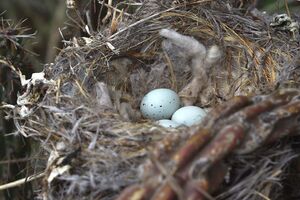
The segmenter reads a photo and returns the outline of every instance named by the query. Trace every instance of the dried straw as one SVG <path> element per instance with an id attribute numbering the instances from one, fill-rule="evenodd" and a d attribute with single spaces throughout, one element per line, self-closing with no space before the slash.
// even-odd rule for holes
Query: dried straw
<path id="1" fill-rule="evenodd" d="M 166 28 L 172 29 L 182 34 L 192 36 L 207 47 L 218 44 L 223 54 L 222 59 L 207 71 L 209 83 L 203 83 L 205 89 L 195 103 L 196 105 L 210 108 L 239 94 L 248 95 L 267 94 L 279 87 L 297 87 L 297 80 L 291 80 L 292 72 L 296 70 L 296 59 L 300 49 L 296 41 L 291 41 L 291 33 L 273 30 L 269 25 L 271 18 L 257 11 L 245 14 L 246 10 L 238 8 L 230 1 L 214 1 L 210 0 L 190 1 L 130 1 L 134 7 L 133 12 L 122 16 L 121 20 L 113 22 L 118 25 L 112 29 L 109 23 L 99 33 L 87 38 L 77 38 L 61 51 L 53 64 L 45 65 L 45 78 L 54 80 L 54 84 L 36 86 L 30 107 L 34 111 L 26 117 L 20 117 L 18 108 L 15 109 L 14 117 L 20 132 L 39 141 L 44 149 L 49 153 L 49 157 L 42 186 L 43 190 L 39 195 L 45 199 L 112 199 L 126 186 L 141 181 L 138 167 L 149 157 L 148 150 L 158 141 L 166 137 L 179 137 L 182 143 L 194 131 L 188 128 L 174 129 L 167 130 L 141 118 L 138 109 L 139 102 L 145 93 L 153 88 L 162 87 L 172 88 L 179 92 L 192 80 L 193 73 L 190 64 L 191 57 L 181 48 L 168 49 L 161 46 L 162 39 L 158 34 L 161 29 Z M 273 146 L 266 151 L 265 147 L 248 156 L 230 156 L 227 161 L 232 166 L 228 181 L 220 189 L 216 195 L 216 199 L 274 199 L 282 193 L 280 185 L 288 165 L 296 155 L 287 143 L 277 148 Z M 117 4 L 105 5 L 111 9 L 119 11 Z"/>

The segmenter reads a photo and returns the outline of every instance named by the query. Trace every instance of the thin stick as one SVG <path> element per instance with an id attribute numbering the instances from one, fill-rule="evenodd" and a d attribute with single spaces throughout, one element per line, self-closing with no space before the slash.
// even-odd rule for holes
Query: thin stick
<path id="1" fill-rule="evenodd" d="M 291 16 L 289 9 L 288 3 L 287 0 L 283 1 L 285 2 L 285 8 L 287 13 L 290 18 Z"/>
<path id="2" fill-rule="evenodd" d="M 112 0 L 108 0 L 108 8 L 106 16 L 103 18 L 102 23 L 104 24 L 111 15 L 112 14 L 112 10 L 110 6 L 112 6 Z"/>
<path id="3" fill-rule="evenodd" d="M 28 182 L 35 180 L 44 176 L 45 174 L 45 172 L 40 172 L 42 173 L 38 173 L 34 175 L 32 175 L 28 177 L 15 181 L 2 185 L 0 185 L 0 191 L 19 186 Z"/>
<path id="4" fill-rule="evenodd" d="M 3 160 L 0 161 L 0 165 L 5 164 L 17 163 L 22 162 L 27 162 L 31 160 L 38 158 L 36 157 L 30 158 L 29 156 L 29 158 L 25 158 L 10 160 L 5 160 L 1 161 Z"/>
<path id="5" fill-rule="evenodd" d="M 60 91 L 61 83 L 61 78 L 59 78 L 57 84 L 58 89 L 57 87 L 56 98 L 56 104 L 60 103 L 59 102 Z"/>
<path id="6" fill-rule="evenodd" d="M 124 11 L 114 7 L 113 6 L 106 3 L 102 1 L 99 1 L 100 4 L 103 4 L 109 8 L 113 9 L 115 11 L 123 14 L 130 17 L 133 16 L 131 14 L 124 12 Z"/>
<path id="7" fill-rule="evenodd" d="M 168 9 L 157 13 L 142 19 L 130 25 L 123 29 L 122 29 L 109 37 L 110 41 L 111 40 L 116 36 L 133 27 L 139 24 L 149 20 L 153 18 L 162 14 L 163 13 L 176 9 L 175 7 L 171 8 Z"/>
<path id="8" fill-rule="evenodd" d="M 182 5 L 178 5 L 180 6 L 173 7 L 156 13 L 140 20 L 135 22 L 135 23 L 132 24 L 123 29 L 122 29 L 109 37 L 108 39 L 111 40 L 113 40 L 116 36 L 133 27 L 144 22 L 149 20 L 162 14 L 179 8 L 183 6 Z M 195 2 L 187 4 L 190 5 L 202 3 L 204 3 L 212 1 L 213 0 L 202 0 Z"/>
<path id="9" fill-rule="evenodd" d="M 254 192 L 265 200 L 271 200 L 271 199 L 259 192 L 256 191 Z"/>

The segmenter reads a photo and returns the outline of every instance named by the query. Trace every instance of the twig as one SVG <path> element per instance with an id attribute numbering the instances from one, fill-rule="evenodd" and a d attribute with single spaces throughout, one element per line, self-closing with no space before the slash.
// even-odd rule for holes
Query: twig
<path id="1" fill-rule="evenodd" d="M 124 14 L 126 16 L 127 16 L 131 17 L 132 15 L 128 13 L 124 12 L 124 11 L 114 7 L 113 6 L 106 3 L 102 1 L 97 1 L 101 4 L 103 4 L 109 8 L 115 10 L 113 11 L 118 12 Z"/>
<path id="2" fill-rule="evenodd" d="M 27 162 L 34 159 L 37 159 L 37 157 L 33 158 L 35 157 L 32 158 L 28 157 L 30 158 L 25 158 L 10 160 L 6 160 L 0 161 L 0 165 L 3 164 L 20 163 L 18 162 Z"/>
<path id="3" fill-rule="evenodd" d="M 43 177 L 45 174 L 45 172 L 40 172 L 42 173 L 38 173 L 34 175 L 32 175 L 28 177 L 20 179 L 16 181 L 11 182 L 3 185 L 0 185 L 0 191 L 3 190 L 4 190 L 15 187 L 37 179 Z"/>
<path id="4" fill-rule="evenodd" d="M 0 63 L 1 63 L 8 66 L 8 67 L 12 69 L 12 71 L 16 72 L 17 74 L 17 71 L 15 67 L 11 64 L 6 61 L 7 60 L 0 59 Z"/>
<path id="5" fill-rule="evenodd" d="M 107 13 L 105 17 L 103 18 L 102 23 L 105 24 L 105 23 L 110 16 L 111 16 L 112 12 L 112 11 L 111 7 L 108 7 Z M 112 0 L 108 0 L 108 5 L 111 6 L 112 6 Z"/>
<path id="6" fill-rule="evenodd" d="M 123 29 L 122 29 L 109 37 L 108 39 L 111 40 L 113 40 L 113 38 L 127 30 L 137 25 L 149 20 L 162 14 L 179 8 L 183 6 L 182 5 L 178 5 L 178 6 L 173 7 L 156 13 L 152 15 L 142 19 L 130 25 Z M 187 5 L 191 5 L 204 3 L 212 1 L 213 0 L 201 0 L 187 4 L 185 4 L 185 6 Z"/>
<path id="7" fill-rule="evenodd" d="M 288 3 L 287 0 L 283 1 L 285 2 L 285 8 L 288 16 L 291 17 L 291 15 L 289 9 Z"/>
<path id="8" fill-rule="evenodd" d="M 172 7 L 174 8 L 170 8 L 168 9 L 157 13 L 142 19 L 130 25 L 123 29 L 122 29 L 109 37 L 108 39 L 111 40 L 118 35 L 135 26 L 151 19 L 157 16 L 158 16 L 163 13 L 168 12 L 177 8 L 178 7 Z"/>
<path id="9" fill-rule="evenodd" d="M 265 200 L 272 200 L 261 193 L 257 191 L 254 192 Z"/>

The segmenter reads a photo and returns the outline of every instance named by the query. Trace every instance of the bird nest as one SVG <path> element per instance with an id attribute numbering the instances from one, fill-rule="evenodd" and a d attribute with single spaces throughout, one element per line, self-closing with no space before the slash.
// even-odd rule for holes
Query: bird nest
<path id="1" fill-rule="evenodd" d="M 106 5 L 113 15 L 108 16 L 109 23 L 102 27 L 102 31 L 91 36 L 74 38 L 58 55 L 54 63 L 45 65 L 44 71 L 34 75 L 29 81 L 21 77 L 25 92 L 18 97 L 18 105 L 12 106 L 6 105 L 7 113 L 13 117 L 19 133 L 27 137 L 31 137 L 40 142 L 41 147 L 47 152 L 48 160 L 42 175 L 43 179 L 38 179 L 42 188 L 38 196 L 44 199 L 115 199 L 125 187 L 135 184 L 144 184 L 148 173 L 145 169 L 149 163 L 157 163 L 157 153 L 162 150 L 165 154 L 159 163 L 170 160 L 170 154 L 178 149 L 207 122 L 216 108 L 238 95 L 242 95 L 248 98 L 263 97 L 272 93 L 280 88 L 298 88 L 297 76 L 299 51 L 298 32 L 282 23 L 275 24 L 278 20 L 262 13 L 255 9 L 249 10 L 244 9 L 232 1 L 153 1 L 149 0 L 128 5 L 127 11 L 119 12 L 116 4 Z M 292 187 L 288 186 L 294 181 L 289 177 L 298 158 L 294 143 L 297 139 L 285 138 L 271 144 L 258 145 L 245 153 L 242 147 L 236 153 L 232 151 L 222 158 L 222 162 L 229 167 L 224 180 L 209 194 L 204 193 L 206 198 L 225 199 L 278 199 L 287 194 L 294 195 Z M 192 127 L 168 128 L 161 127 L 152 121 L 142 118 L 139 109 L 140 101 L 147 92 L 156 88 L 169 88 L 178 92 L 184 105 L 196 105 L 207 110 L 208 114 L 203 123 Z M 168 141 L 169 150 L 164 150 L 161 141 Z M 287 17 L 292 23 L 297 22 Z M 214 170 L 219 171 L 215 165 Z"/>

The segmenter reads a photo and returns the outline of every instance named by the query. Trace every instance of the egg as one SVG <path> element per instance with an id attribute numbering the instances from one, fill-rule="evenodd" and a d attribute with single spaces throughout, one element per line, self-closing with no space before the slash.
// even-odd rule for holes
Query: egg
<path id="1" fill-rule="evenodd" d="M 176 122 L 168 119 L 163 119 L 156 122 L 158 123 L 158 124 L 163 127 L 168 128 L 176 128 L 180 126 L 181 125 Z"/>
<path id="2" fill-rule="evenodd" d="M 206 113 L 202 108 L 195 106 L 186 106 L 177 110 L 172 116 L 171 120 L 176 122 L 180 124 L 183 124 L 187 126 L 191 126 L 201 122 L 206 115 Z"/>
<path id="3" fill-rule="evenodd" d="M 158 88 L 160 89 L 155 89 L 146 94 L 143 98 L 140 105 L 140 109 L 142 114 L 145 118 L 147 118 L 155 120 L 166 119 L 170 118 L 175 111 L 180 107 L 180 101 L 179 97 L 177 93 L 170 89 L 164 88 Z"/>

